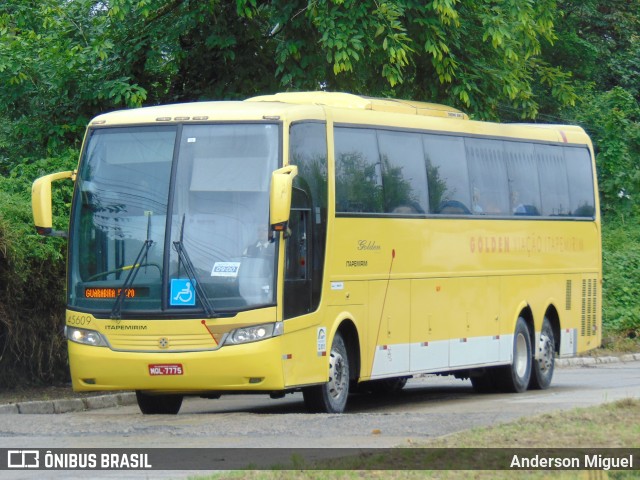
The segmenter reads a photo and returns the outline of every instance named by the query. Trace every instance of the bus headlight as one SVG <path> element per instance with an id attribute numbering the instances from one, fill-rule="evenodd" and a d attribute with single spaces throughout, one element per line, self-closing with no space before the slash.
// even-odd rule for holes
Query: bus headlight
<path id="1" fill-rule="evenodd" d="M 224 342 L 224 345 L 234 345 L 255 342 L 282 335 L 283 331 L 283 323 L 280 322 L 243 327 L 230 331 Z"/>
<path id="2" fill-rule="evenodd" d="M 66 336 L 69 340 L 77 343 L 87 345 L 104 347 L 108 346 L 106 340 L 100 333 L 96 331 L 66 326 L 65 328 Z"/>

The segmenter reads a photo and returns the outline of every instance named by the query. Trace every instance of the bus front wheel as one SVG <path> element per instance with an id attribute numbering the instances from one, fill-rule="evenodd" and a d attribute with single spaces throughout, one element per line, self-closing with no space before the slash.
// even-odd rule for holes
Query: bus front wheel
<path id="1" fill-rule="evenodd" d="M 161 395 L 150 395 L 140 391 L 136 391 L 136 398 L 140 411 L 144 414 L 167 414 L 174 415 L 179 412 L 183 399 L 183 395 L 169 395 L 165 394 Z"/>
<path id="2" fill-rule="evenodd" d="M 532 369 L 532 362 L 533 356 L 529 329 L 523 317 L 519 317 L 516 326 L 514 334 L 513 355 L 512 364 L 499 367 L 492 373 L 499 390 L 506 392 L 511 392 L 520 393 L 526 391 L 529 385 Z"/>
<path id="3" fill-rule="evenodd" d="M 303 391 L 303 397 L 307 410 L 312 413 L 342 413 L 345 408 L 349 391 L 350 377 L 349 360 L 345 343 L 340 333 L 336 333 L 332 343 L 329 361 L 329 378 L 327 383 L 321 385 L 306 387 Z"/>

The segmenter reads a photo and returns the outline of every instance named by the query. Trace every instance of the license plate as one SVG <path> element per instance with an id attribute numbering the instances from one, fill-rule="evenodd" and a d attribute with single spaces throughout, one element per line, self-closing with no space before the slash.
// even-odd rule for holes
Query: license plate
<path id="1" fill-rule="evenodd" d="M 183 369 L 182 364 L 151 364 L 148 366 L 149 370 L 149 374 L 153 376 L 160 375 L 183 375 Z"/>

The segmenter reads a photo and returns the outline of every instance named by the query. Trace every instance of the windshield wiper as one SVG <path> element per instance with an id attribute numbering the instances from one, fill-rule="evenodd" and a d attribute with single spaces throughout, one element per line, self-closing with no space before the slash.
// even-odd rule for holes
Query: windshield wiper
<path id="1" fill-rule="evenodd" d="M 173 242 L 174 248 L 178 254 L 179 260 L 184 266 L 187 274 L 194 285 L 204 312 L 208 318 L 214 317 L 218 317 L 218 315 L 214 310 L 205 292 L 199 277 L 193 265 L 185 248 L 184 249 L 183 238 L 185 217 L 183 214 L 180 236 L 180 240 Z"/>
<path id="2" fill-rule="evenodd" d="M 122 305 L 127 292 L 133 283 L 139 269 L 143 264 L 142 259 L 146 258 L 149 250 L 155 241 L 150 239 L 150 226 L 151 216 L 150 212 L 147 216 L 148 220 L 147 225 L 146 239 L 141 248 L 135 260 L 129 269 L 127 276 L 122 286 L 119 291 L 111 312 L 110 318 L 116 320 L 121 320 L 121 315 Z"/>
<path id="3" fill-rule="evenodd" d="M 153 240 L 147 239 L 141 248 L 136 259 L 129 269 L 128 274 L 119 292 L 111 312 L 110 318 L 116 320 L 121 320 L 121 312 L 122 304 L 126 295 L 127 290 L 131 287 L 139 269 L 143 265 L 141 261 L 147 254 L 153 244 Z"/>

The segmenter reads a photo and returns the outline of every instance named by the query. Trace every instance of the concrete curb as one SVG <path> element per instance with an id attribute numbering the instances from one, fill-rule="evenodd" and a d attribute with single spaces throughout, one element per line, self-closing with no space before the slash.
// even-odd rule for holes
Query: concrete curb
<path id="1" fill-rule="evenodd" d="M 596 365 L 601 364 L 620 363 L 636 361 L 640 361 L 640 353 L 636 353 L 632 354 L 628 354 L 619 356 L 589 357 L 576 357 L 564 359 L 556 359 L 556 366 L 561 367 L 584 366 Z"/>
<path id="2" fill-rule="evenodd" d="M 40 401 L 34 401 L 20 402 L 13 404 L 0 405 L 0 414 L 56 414 L 122 406 L 132 405 L 136 404 L 136 397 L 134 392 L 125 392 L 123 393 L 101 395 L 93 397 L 66 399 L 59 399 Z"/>

